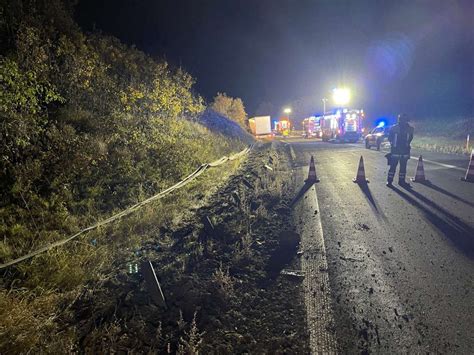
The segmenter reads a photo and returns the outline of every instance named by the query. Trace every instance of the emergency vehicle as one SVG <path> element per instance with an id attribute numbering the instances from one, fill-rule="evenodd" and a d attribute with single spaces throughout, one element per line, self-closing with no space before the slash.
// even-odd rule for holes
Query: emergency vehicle
<path id="1" fill-rule="evenodd" d="M 322 134 L 322 139 L 325 141 L 332 140 L 343 142 L 350 142 L 355 143 L 361 138 L 363 130 L 362 127 L 362 123 L 364 118 L 364 114 L 363 110 L 349 109 L 337 109 L 322 116 L 316 116 L 320 119 L 320 123 Z"/>
<path id="2" fill-rule="evenodd" d="M 314 117 L 316 116 L 310 116 L 312 117 L 305 118 L 302 123 L 303 127 L 304 135 L 303 133 L 304 138 L 321 138 L 322 134 L 320 122 L 320 118 Z"/>
<path id="3" fill-rule="evenodd" d="M 391 127 L 386 127 L 384 122 L 383 122 L 373 129 L 366 135 L 364 139 L 366 148 L 369 149 L 373 146 L 375 146 L 378 151 L 381 149 L 381 144 L 388 140 L 389 132 Z"/>
<path id="4" fill-rule="evenodd" d="M 289 136 L 291 127 L 291 123 L 288 118 L 280 118 L 279 120 L 274 122 L 274 131 L 276 135 L 279 135 L 285 137 Z"/>

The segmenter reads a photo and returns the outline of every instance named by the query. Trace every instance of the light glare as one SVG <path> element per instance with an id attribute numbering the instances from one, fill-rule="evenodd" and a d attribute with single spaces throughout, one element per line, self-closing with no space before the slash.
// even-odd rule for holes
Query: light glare
<path id="1" fill-rule="evenodd" d="M 333 91 L 333 99 L 336 105 L 343 105 L 347 104 L 350 100 L 350 90 L 346 88 L 335 88 Z"/>

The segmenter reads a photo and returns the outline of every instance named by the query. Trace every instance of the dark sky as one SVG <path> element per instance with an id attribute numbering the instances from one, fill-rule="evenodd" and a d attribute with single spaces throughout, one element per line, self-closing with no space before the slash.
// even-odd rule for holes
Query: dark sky
<path id="1" fill-rule="evenodd" d="M 196 90 L 209 101 L 219 91 L 244 100 L 248 112 L 251 116 L 264 101 L 274 105 L 276 111 L 289 104 L 298 109 L 297 116 L 322 111 L 321 97 L 330 97 L 331 88 L 344 85 L 352 89 L 352 107 L 365 108 L 371 117 L 392 116 L 402 110 L 416 117 L 470 115 L 474 114 L 474 0 L 216 0 L 80 0 L 76 12 L 77 21 L 86 31 L 95 27 L 141 49 L 155 57 L 163 57 L 175 65 L 181 65 L 197 79 Z"/>

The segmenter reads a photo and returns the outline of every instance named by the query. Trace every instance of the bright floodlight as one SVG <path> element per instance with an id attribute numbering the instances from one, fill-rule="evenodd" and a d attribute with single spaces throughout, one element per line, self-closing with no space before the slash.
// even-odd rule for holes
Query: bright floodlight
<path id="1" fill-rule="evenodd" d="M 291 108 L 288 107 L 286 108 L 282 111 L 286 114 L 290 114 L 292 112 Z"/>
<path id="2" fill-rule="evenodd" d="M 347 104 L 350 100 L 350 90 L 346 88 L 335 88 L 333 91 L 333 99 L 336 105 L 343 105 Z"/>

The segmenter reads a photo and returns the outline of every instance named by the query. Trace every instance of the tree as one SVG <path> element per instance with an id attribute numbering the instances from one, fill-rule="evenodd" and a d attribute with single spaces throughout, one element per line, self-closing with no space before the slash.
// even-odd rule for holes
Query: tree
<path id="1" fill-rule="evenodd" d="M 248 124 L 248 120 L 247 115 L 243 102 L 240 98 L 233 98 L 228 96 L 224 93 L 217 93 L 212 104 L 211 105 L 211 109 L 231 119 L 236 122 L 243 127 L 247 128 Z"/>

